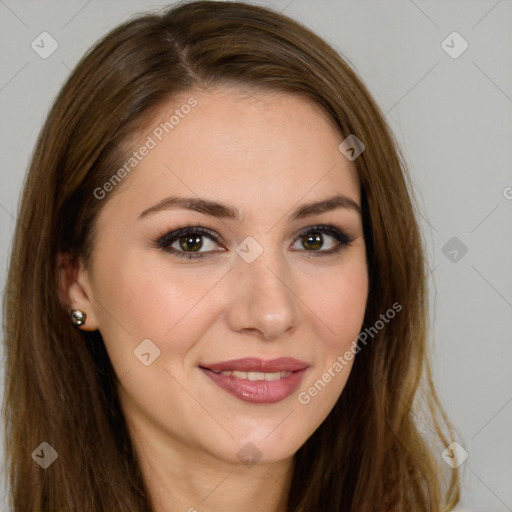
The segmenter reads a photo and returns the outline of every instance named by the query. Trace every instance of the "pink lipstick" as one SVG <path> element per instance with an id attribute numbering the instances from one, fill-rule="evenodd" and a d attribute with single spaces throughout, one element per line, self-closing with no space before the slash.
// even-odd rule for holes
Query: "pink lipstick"
<path id="1" fill-rule="evenodd" d="M 207 376 L 222 389 L 243 401 L 258 404 L 269 404 L 276 403 L 290 396 L 299 385 L 309 365 L 296 359 L 284 357 L 271 360 L 265 360 L 257 358 L 246 358 L 209 364 L 201 364 L 200 368 L 203 372 Z"/>

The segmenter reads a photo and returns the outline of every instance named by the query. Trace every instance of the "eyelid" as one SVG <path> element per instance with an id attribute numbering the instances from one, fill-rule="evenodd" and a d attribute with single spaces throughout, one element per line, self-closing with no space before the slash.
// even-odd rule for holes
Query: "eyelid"
<path id="1" fill-rule="evenodd" d="M 349 235 L 346 229 L 338 227 L 334 224 L 317 224 L 304 228 L 298 231 L 294 239 L 297 239 L 302 236 L 306 235 L 310 233 L 319 232 L 325 233 L 330 236 L 338 239 L 338 237 L 343 238 L 346 245 L 350 244 L 354 241 L 356 237 Z M 314 252 L 313 250 L 308 252 Z"/>
<path id="2" fill-rule="evenodd" d="M 181 228 L 165 232 L 165 234 L 158 236 L 156 241 L 161 247 L 168 241 L 173 241 L 183 235 L 189 233 L 195 233 L 210 237 L 218 244 L 221 238 L 215 231 L 205 227 L 196 225 L 196 226 L 190 224 Z"/>

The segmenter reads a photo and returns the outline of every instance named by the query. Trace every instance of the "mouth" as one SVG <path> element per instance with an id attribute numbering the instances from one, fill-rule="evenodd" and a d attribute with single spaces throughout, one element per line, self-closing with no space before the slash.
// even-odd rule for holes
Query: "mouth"
<path id="1" fill-rule="evenodd" d="M 233 371 L 214 371 L 215 373 L 226 376 L 232 376 L 236 378 L 241 379 L 252 381 L 261 381 L 259 380 L 271 381 L 280 380 L 278 379 L 287 377 L 293 373 L 289 371 L 271 372 L 268 373 L 264 372 L 255 372 Z"/>
<path id="2" fill-rule="evenodd" d="M 223 390 L 243 401 L 258 404 L 270 404 L 279 402 L 290 396 L 299 385 L 309 365 L 296 359 L 283 357 L 271 360 L 264 360 L 257 358 L 250 358 L 234 360 L 211 364 L 202 364 L 198 367 L 211 381 Z"/>

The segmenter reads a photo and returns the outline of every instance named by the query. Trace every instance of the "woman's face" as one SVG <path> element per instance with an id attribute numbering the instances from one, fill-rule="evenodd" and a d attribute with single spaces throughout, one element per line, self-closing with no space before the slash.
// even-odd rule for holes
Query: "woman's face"
<path id="1" fill-rule="evenodd" d="M 86 328 L 100 330 L 119 381 L 121 403 L 131 429 L 142 439 L 156 440 L 164 450 L 207 454 L 228 463 L 274 462 L 291 457 L 328 415 L 345 386 L 354 360 L 339 361 L 354 344 L 362 324 L 367 298 L 368 282 L 358 180 L 355 167 L 337 148 L 343 140 L 316 107 L 297 97 L 279 93 L 244 96 L 232 88 L 184 95 L 162 108 L 126 158 L 125 172 L 112 169 L 116 177 L 94 194 L 105 203 L 97 219 L 92 256 L 87 269 L 82 268 L 78 278 L 89 301 L 75 303 L 88 313 Z"/>

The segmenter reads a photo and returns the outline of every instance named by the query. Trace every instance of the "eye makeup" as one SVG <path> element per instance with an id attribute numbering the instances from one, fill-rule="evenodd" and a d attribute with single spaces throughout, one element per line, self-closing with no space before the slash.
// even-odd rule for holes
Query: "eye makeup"
<path id="1" fill-rule="evenodd" d="M 171 254 L 182 258 L 197 259 L 212 255 L 219 252 L 223 252 L 227 250 L 222 243 L 222 238 L 214 231 L 199 225 L 194 226 L 190 225 L 170 231 L 158 236 L 154 242 L 155 246 Z M 349 246 L 355 240 L 343 230 L 331 224 L 319 224 L 307 228 L 300 232 L 297 238 L 305 248 L 292 250 L 308 253 L 307 257 L 322 257 L 338 253 L 344 248 Z M 202 239 L 207 238 L 225 250 L 203 251 L 199 252 L 204 246 Z M 323 246 L 326 241 L 324 235 L 333 238 L 335 242 L 331 249 L 317 250 L 318 246 Z M 313 247 L 313 250 L 307 250 L 307 246 Z"/>

